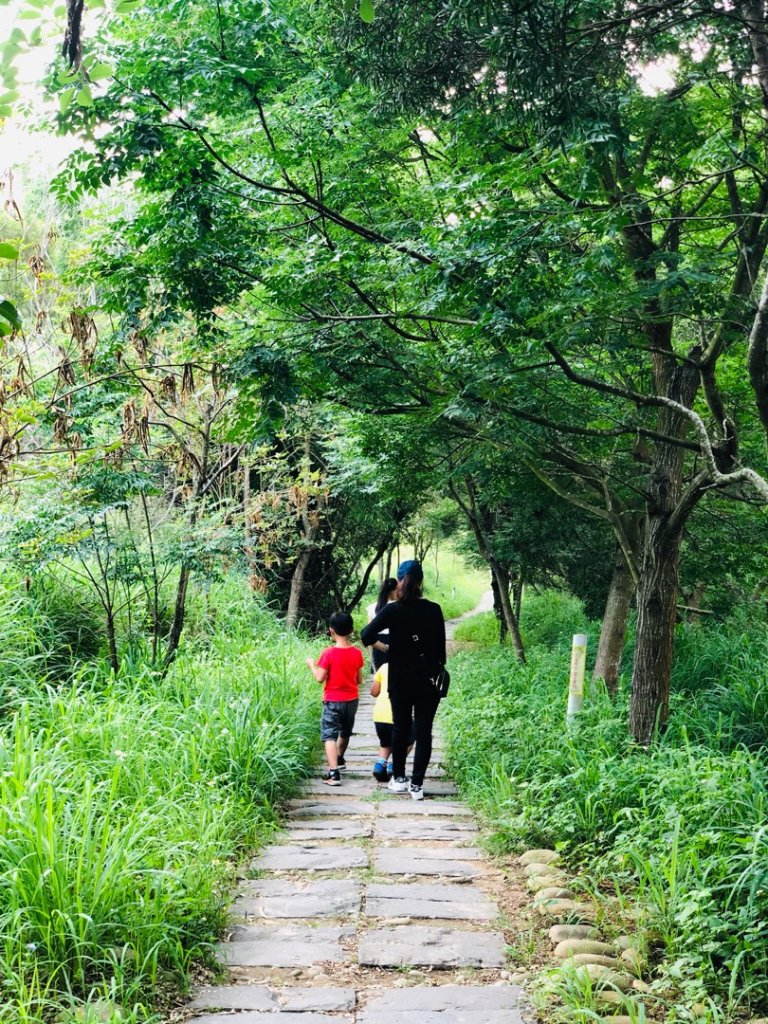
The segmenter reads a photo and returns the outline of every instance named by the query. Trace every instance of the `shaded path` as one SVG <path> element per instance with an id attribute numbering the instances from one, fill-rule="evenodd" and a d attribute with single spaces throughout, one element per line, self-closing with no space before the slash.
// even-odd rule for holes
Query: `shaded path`
<path id="1" fill-rule="evenodd" d="M 499 883 L 498 872 L 478 846 L 479 828 L 467 806 L 455 800 L 456 790 L 441 764 L 442 742 L 437 735 L 434 758 L 425 785 L 426 800 L 419 802 L 390 793 L 369 774 L 379 750 L 372 721 L 373 698 L 361 697 L 356 732 L 347 755 L 348 769 L 339 788 L 328 788 L 318 779 L 307 782 L 301 798 L 290 802 L 283 833 L 252 862 L 250 876 L 241 880 L 233 908 L 233 926 L 219 953 L 230 974 L 225 985 L 200 989 L 189 1008 L 195 1024 L 353 1024 L 519 1024 L 519 989 L 506 982 L 504 936 L 491 892 Z"/>

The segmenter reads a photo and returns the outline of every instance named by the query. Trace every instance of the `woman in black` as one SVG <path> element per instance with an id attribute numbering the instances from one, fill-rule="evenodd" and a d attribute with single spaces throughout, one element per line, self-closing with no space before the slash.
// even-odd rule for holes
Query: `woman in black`
<path id="1" fill-rule="evenodd" d="M 432 752 L 432 725 L 440 698 L 430 680 L 446 662 L 445 625 L 441 606 L 422 597 L 423 571 L 419 561 L 409 560 L 401 564 L 397 571 L 398 585 L 396 600 L 384 606 L 362 631 L 361 638 L 364 645 L 371 646 L 385 628 L 389 630 L 389 675 L 388 690 L 393 712 L 393 776 L 388 787 L 395 792 L 409 792 L 414 800 L 423 799 L 423 780 Z M 415 730 L 415 748 L 413 770 L 410 786 L 405 776 L 405 761 L 412 719 Z"/>

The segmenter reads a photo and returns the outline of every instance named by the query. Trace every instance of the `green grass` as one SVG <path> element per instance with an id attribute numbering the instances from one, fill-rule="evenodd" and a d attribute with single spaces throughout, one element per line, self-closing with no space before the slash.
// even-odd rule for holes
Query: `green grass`
<path id="1" fill-rule="evenodd" d="M 489 574 L 466 566 L 458 555 L 454 556 L 447 552 L 441 562 L 441 569 L 439 575 L 429 574 L 429 565 L 425 566 L 425 596 L 441 604 L 445 619 L 453 619 L 471 610 L 476 606 L 484 592 L 490 589 Z"/>
<path id="2" fill-rule="evenodd" d="M 493 647 L 499 645 L 499 622 L 494 612 L 490 611 L 481 613 L 460 623 L 455 630 L 454 636 L 457 641 L 470 642 L 481 647 Z"/>
<path id="3" fill-rule="evenodd" d="M 519 666 L 507 648 L 476 649 L 456 656 L 453 665 L 454 684 L 444 712 L 451 762 L 464 795 L 488 817 L 499 850 L 519 850 L 527 846 L 558 845 L 588 885 L 642 908 L 641 930 L 656 937 L 656 974 L 664 994 L 666 1020 L 682 1020 L 695 1001 L 711 1006 L 709 1020 L 736 1020 L 768 1012 L 768 764 L 765 751 L 768 738 L 768 630 L 756 623 L 748 633 L 739 626 L 680 627 L 670 730 L 651 753 L 639 752 L 629 741 L 626 724 L 628 695 L 626 679 L 614 703 L 599 684 L 590 686 L 584 711 L 572 731 L 565 728 L 570 634 L 576 620 L 572 603 L 564 602 L 561 625 L 557 625 L 556 597 L 545 597 L 550 607 L 538 609 L 528 622 L 529 636 L 548 637 L 549 643 L 529 643 L 527 666 Z M 592 650 L 596 633 L 593 623 L 588 629 Z"/>
<path id="4" fill-rule="evenodd" d="M 246 589 L 228 583 L 191 610 L 190 636 L 184 652 L 164 680 L 146 670 L 115 680 L 98 663 L 83 668 L 71 682 L 55 687 L 35 681 L 35 656 L 11 686 L 6 668 L 4 694 L 8 715 L 0 743 L 0 1021 L 26 1024 L 67 1019 L 66 1012 L 98 998 L 121 1005 L 123 1022 L 154 1020 L 153 1010 L 185 987 L 191 963 L 207 959 L 224 922 L 229 889 L 238 857 L 269 835 L 275 823 L 274 804 L 294 789 L 315 756 L 318 695 L 303 664 L 304 641 L 284 635 Z"/>
<path id="5" fill-rule="evenodd" d="M 595 627 L 586 618 L 581 602 L 572 596 L 553 591 L 534 592 L 525 590 L 521 610 L 521 633 L 525 647 L 540 645 L 548 646 L 571 643 L 572 635 Z M 482 647 L 493 647 L 499 645 L 499 623 L 493 611 L 482 613 L 460 624 L 456 629 L 455 638 L 460 641 L 471 642 Z M 505 643 L 510 644 L 509 638 L 505 638 Z"/>

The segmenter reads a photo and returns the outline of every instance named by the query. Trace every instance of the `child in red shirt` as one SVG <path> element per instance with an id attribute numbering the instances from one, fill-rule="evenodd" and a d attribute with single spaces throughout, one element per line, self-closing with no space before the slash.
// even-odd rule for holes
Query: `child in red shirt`
<path id="1" fill-rule="evenodd" d="M 324 684 L 321 726 L 321 737 L 324 743 L 328 765 L 328 769 L 323 775 L 323 781 L 330 786 L 337 786 L 341 784 L 340 771 L 346 767 L 344 756 L 354 725 L 358 705 L 359 689 L 363 676 L 364 657 L 361 650 L 351 644 L 349 638 L 353 630 L 353 622 L 349 613 L 335 612 L 329 620 L 329 631 L 335 645 L 325 649 L 318 660 L 307 658 L 307 664 L 316 680 Z"/>

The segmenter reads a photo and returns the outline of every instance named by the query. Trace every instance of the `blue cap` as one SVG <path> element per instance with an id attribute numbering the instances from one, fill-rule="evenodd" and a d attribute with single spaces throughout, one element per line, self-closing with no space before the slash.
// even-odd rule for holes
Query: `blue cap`
<path id="1" fill-rule="evenodd" d="M 413 559 L 403 561 L 399 566 L 397 572 L 397 579 L 402 580 L 404 576 L 408 575 L 417 582 L 423 581 L 423 568 L 418 560 Z"/>

